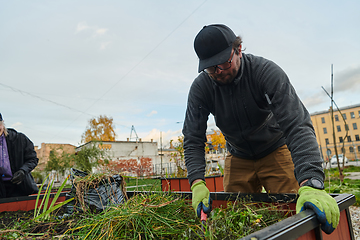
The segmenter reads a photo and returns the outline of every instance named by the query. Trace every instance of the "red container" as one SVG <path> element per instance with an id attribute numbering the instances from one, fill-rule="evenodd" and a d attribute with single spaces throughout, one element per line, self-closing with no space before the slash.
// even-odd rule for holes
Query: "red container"
<path id="1" fill-rule="evenodd" d="M 209 194 L 213 201 L 213 207 L 219 207 L 230 201 L 235 201 L 238 197 L 247 199 L 251 202 L 276 204 L 279 208 L 288 210 L 291 216 L 243 238 L 243 240 L 309 240 L 355 240 L 350 216 L 349 207 L 356 202 L 355 196 L 351 194 L 331 194 L 337 202 L 340 210 L 340 221 L 338 226 L 332 234 L 328 235 L 322 232 L 314 212 L 310 209 L 295 215 L 295 207 L 297 198 L 297 194 L 268 194 L 264 193 L 258 194 L 249 194 L 217 192 L 213 192 Z M 0 199 L 0 211 L 16 211 L 20 210 L 27 211 L 34 210 L 37 194 L 24 197 L 6 198 Z M 191 200 L 191 191 L 174 193 Z M 67 191 L 63 191 L 58 199 L 58 203 L 65 200 Z M 151 194 L 151 192 L 127 192 L 127 196 L 131 198 L 135 194 L 139 193 L 146 194 Z M 176 181 L 180 187 L 180 181 Z M 54 195 L 53 193 L 51 200 Z"/>
<path id="2" fill-rule="evenodd" d="M 338 226 L 332 234 L 328 235 L 323 232 L 322 231 L 316 217 L 315 213 L 311 210 L 307 210 L 296 215 L 295 207 L 298 194 L 268 194 L 266 193 L 254 194 L 215 192 L 211 192 L 209 196 L 213 199 L 212 206 L 217 207 L 225 206 L 230 201 L 235 201 L 238 197 L 241 199 L 245 199 L 250 202 L 259 203 L 257 204 L 270 203 L 275 205 L 280 209 L 287 210 L 289 217 L 283 220 L 242 238 L 240 240 L 355 240 L 350 216 L 349 207 L 356 202 L 355 196 L 351 194 L 331 194 L 337 202 L 340 210 L 340 221 Z M 176 192 L 176 194 L 191 201 L 192 193 L 190 192 Z M 135 194 L 141 193 L 143 194 L 147 192 L 127 192 L 128 197 L 131 197 Z M 151 194 L 151 192 L 146 193 Z"/>
<path id="3" fill-rule="evenodd" d="M 187 178 L 161 178 L 161 185 L 162 191 L 163 191 L 186 192 L 191 191 L 189 182 Z M 207 186 L 210 192 L 222 192 L 224 191 L 223 184 L 223 176 L 218 175 L 216 176 L 211 176 L 205 177 L 206 186 Z"/>
<path id="4" fill-rule="evenodd" d="M 0 212 L 13 211 L 27 211 L 34 210 L 35 208 L 36 201 L 38 194 L 31 194 L 33 195 L 18 197 L 4 198 L 0 198 Z M 56 202 L 56 203 L 65 201 L 66 197 L 66 193 L 69 191 L 65 191 L 61 192 Z M 56 193 L 51 193 L 48 204 L 50 205 Z M 39 198 L 38 203 L 38 207 L 39 207 L 43 198 L 45 197 L 43 193 L 42 193 Z"/>

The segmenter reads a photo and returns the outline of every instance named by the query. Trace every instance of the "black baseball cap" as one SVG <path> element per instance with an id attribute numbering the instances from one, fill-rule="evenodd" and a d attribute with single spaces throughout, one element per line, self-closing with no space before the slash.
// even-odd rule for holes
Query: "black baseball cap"
<path id="1" fill-rule="evenodd" d="M 214 24 L 212 25 L 204 26 L 202 30 L 196 35 L 194 42 L 194 48 L 197 55 L 199 59 L 199 63 L 198 72 L 200 72 L 206 68 L 220 64 L 221 64 L 227 61 L 231 53 L 232 49 L 232 44 L 236 38 L 236 36 L 232 30 L 228 27 L 222 24 Z"/>
<path id="2" fill-rule="evenodd" d="M 0 114 L 0 121 L 4 121 L 3 120 L 1 113 Z"/>

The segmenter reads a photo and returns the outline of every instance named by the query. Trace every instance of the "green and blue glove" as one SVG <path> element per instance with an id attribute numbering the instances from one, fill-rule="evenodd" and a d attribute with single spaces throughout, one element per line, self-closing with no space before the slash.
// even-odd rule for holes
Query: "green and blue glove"
<path id="1" fill-rule="evenodd" d="M 338 225 L 340 217 L 340 212 L 336 200 L 328 194 L 327 194 L 325 190 L 321 190 L 307 186 L 303 186 L 298 190 L 299 197 L 297 201 L 296 208 L 296 214 L 307 209 L 310 209 L 314 211 L 316 215 L 318 220 L 321 224 L 321 228 L 325 233 L 330 234 L 333 232 Z"/>
<path id="2" fill-rule="evenodd" d="M 204 213 L 208 214 L 210 213 L 212 209 L 209 189 L 206 186 L 205 182 L 204 181 L 201 181 L 197 182 L 191 186 L 192 196 L 192 207 L 194 208 L 195 212 L 199 218 L 201 215 L 201 208 L 204 212 Z"/>

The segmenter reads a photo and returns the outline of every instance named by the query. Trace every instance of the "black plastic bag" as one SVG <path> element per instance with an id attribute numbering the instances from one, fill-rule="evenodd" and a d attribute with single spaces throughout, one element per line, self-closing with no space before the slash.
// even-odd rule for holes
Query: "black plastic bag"
<path id="1" fill-rule="evenodd" d="M 114 175 L 110 177 L 105 179 L 104 179 L 99 182 L 98 186 L 94 188 L 87 188 L 83 194 L 83 203 L 76 200 L 70 202 L 66 207 L 67 208 L 66 213 L 72 213 L 75 209 L 81 211 L 85 208 L 81 204 L 85 204 L 85 207 L 91 209 L 95 209 L 98 211 L 102 211 L 109 205 L 117 205 L 122 204 L 125 200 L 125 194 L 123 190 L 123 178 L 119 175 Z M 86 177 L 88 174 L 85 172 L 75 169 L 71 168 L 70 174 L 70 178 L 73 183 L 69 194 L 67 194 L 67 199 L 71 198 L 76 196 L 76 186 L 74 186 L 74 182 L 75 176 L 82 177 Z"/>

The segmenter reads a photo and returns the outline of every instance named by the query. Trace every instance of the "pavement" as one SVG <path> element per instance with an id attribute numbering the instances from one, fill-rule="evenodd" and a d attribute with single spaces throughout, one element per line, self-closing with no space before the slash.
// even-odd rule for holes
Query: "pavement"
<path id="1" fill-rule="evenodd" d="M 345 172 L 347 173 L 343 173 L 345 174 L 345 178 L 352 179 L 360 179 L 360 172 Z"/>

